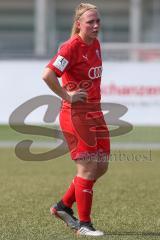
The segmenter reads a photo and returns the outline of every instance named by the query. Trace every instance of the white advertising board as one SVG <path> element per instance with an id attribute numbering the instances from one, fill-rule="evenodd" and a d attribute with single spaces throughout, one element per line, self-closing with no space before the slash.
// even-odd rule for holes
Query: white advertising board
<path id="1" fill-rule="evenodd" d="M 123 118 L 124 119 L 135 125 L 160 125 L 160 63 L 135 63 L 130 63 L 103 63 L 103 72 L 102 89 L 101 87 L 102 95 L 102 101 L 122 104 L 128 108 L 128 111 Z"/>
<path id="2" fill-rule="evenodd" d="M 102 102 L 106 102 L 122 104 L 128 108 L 127 113 L 121 118 L 135 125 L 160 125 L 160 63 L 113 63 L 103 62 L 103 73 L 101 90 L 102 94 Z M 17 107 L 30 99 L 42 95 L 53 95 L 53 94 L 42 80 L 42 73 L 44 68 L 48 61 L 49 60 L 23 60 L 15 61 L 10 60 L 6 61 L 0 61 L 0 106 L 1 110 L 0 119 L 0 123 L 8 123 L 9 116 Z M 27 121 L 35 123 L 44 123 L 43 119 L 47 106 L 43 106 L 38 108 L 28 116 Z"/>

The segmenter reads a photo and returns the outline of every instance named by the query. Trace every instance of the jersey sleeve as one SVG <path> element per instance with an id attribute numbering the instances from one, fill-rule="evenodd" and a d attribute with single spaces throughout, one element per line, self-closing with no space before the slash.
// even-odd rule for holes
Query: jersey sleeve
<path id="1" fill-rule="evenodd" d="M 58 77 L 61 77 L 65 71 L 66 71 L 72 66 L 73 62 L 73 57 L 72 59 L 71 54 L 73 47 L 70 45 L 72 44 L 63 44 L 59 49 L 57 53 L 50 61 L 47 66 L 49 68 L 55 72 Z"/>

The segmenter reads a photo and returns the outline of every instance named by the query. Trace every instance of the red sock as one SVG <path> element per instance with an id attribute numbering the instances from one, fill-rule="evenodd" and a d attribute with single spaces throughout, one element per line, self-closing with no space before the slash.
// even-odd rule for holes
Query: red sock
<path id="1" fill-rule="evenodd" d="M 77 177 L 75 181 L 75 193 L 77 205 L 77 208 L 80 221 L 87 222 L 91 221 L 90 215 L 91 213 L 92 202 L 93 192 L 92 188 L 94 183 L 94 180 L 90 180 L 79 177 Z"/>
<path id="2" fill-rule="evenodd" d="M 75 177 L 72 182 L 71 184 L 64 195 L 62 199 L 62 201 L 64 204 L 66 206 L 70 208 L 71 208 L 73 204 L 75 201 L 75 181 L 76 177 Z"/>

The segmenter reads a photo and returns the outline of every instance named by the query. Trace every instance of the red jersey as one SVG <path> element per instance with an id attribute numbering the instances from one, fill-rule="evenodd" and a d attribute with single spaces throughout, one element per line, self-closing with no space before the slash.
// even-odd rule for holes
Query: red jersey
<path id="1" fill-rule="evenodd" d="M 100 87 L 102 71 L 102 66 L 101 53 L 99 41 L 95 39 L 92 44 L 88 45 L 83 41 L 79 35 L 75 35 L 64 43 L 61 46 L 57 53 L 51 60 L 47 66 L 48 67 L 55 72 L 58 77 L 62 77 L 62 87 L 66 88 L 67 91 L 75 91 L 79 89 L 83 89 L 87 92 L 88 96 L 87 98 L 87 102 L 93 102 L 100 103 L 101 95 L 100 91 Z M 63 107 L 71 107 L 71 104 L 64 100 L 63 101 Z M 85 103 L 79 102 L 78 105 L 81 106 Z"/>

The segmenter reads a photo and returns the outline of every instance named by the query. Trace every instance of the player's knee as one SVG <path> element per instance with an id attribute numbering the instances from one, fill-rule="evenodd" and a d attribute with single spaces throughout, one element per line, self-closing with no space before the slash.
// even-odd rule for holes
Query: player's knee
<path id="1" fill-rule="evenodd" d="M 108 168 L 108 163 L 106 162 L 107 163 L 99 164 L 98 167 L 97 174 L 97 178 L 101 177 L 103 175 L 107 172 Z"/>
<path id="2" fill-rule="evenodd" d="M 107 164 L 103 167 L 102 172 L 104 175 L 108 170 L 108 164 Z"/>
<path id="3" fill-rule="evenodd" d="M 95 179 L 98 170 L 97 161 L 82 162 L 82 164 L 79 160 L 77 163 L 78 163 L 77 166 L 78 166 L 77 170 L 78 175 L 84 178 L 91 179 Z"/>
<path id="4" fill-rule="evenodd" d="M 90 179 L 91 180 L 96 179 L 97 173 L 97 171 L 89 170 L 91 171 L 87 170 L 85 171 L 84 169 L 84 171 L 80 171 L 76 174 L 79 176 L 86 179 Z"/>
<path id="5" fill-rule="evenodd" d="M 95 178 L 97 174 L 97 165 L 92 164 L 94 165 L 90 166 L 90 168 L 84 169 L 83 174 L 86 175 L 87 178 L 90 179 L 95 179 Z"/>
<path id="6" fill-rule="evenodd" d="M 102 176 L 103 175 L 107 172 L 108 169 L 108 165 L 104 165 L 106 166 L 103 166 L 103 168 L 100 168 L 100 172 Z"/>

